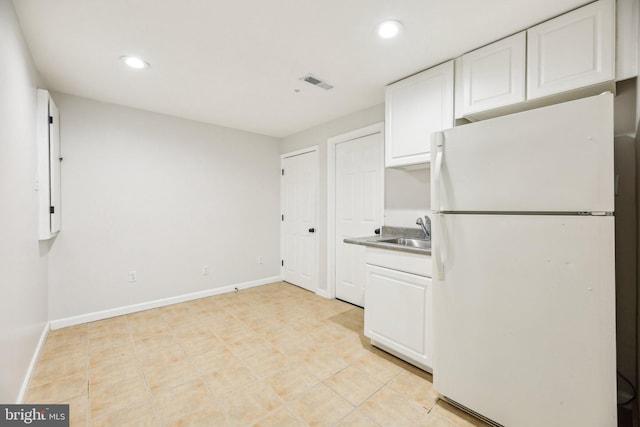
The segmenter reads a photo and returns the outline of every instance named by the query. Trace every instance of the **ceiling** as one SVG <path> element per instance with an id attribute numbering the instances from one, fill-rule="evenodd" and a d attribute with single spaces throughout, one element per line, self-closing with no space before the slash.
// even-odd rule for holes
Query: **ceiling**
<path id="1" fill-rule="evenodd" d="M 385 85 L 587 3 L 583 0 L 315 0 L 14 0 L 14 5 L 36 65 L 46 86 L 50 90 L 277 137 L 283 137 L 383 102 Z M 376 37 L 376 26 L 387 18 L 403 22 L 404 30 L 397 39 L 385 40 Z M 118 59 L 125 54 L 141 55 L 152 65 L 148 70 L 130 70 Z M 309 73 L 332 84 L 335 88 L 325 91 L 299 79 Z"/>

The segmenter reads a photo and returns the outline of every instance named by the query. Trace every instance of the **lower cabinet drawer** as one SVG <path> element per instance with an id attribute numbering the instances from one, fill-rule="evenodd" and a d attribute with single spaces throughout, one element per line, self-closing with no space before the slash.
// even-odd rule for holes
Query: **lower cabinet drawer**
<path id="1" fill-rule="evenodd" d="M 365 255 L 365 263 L 378 266 L 424 276 L 432 277 L 432 260 L 430 255 L 414 253 L 371 247 L 367 247 Z"/>

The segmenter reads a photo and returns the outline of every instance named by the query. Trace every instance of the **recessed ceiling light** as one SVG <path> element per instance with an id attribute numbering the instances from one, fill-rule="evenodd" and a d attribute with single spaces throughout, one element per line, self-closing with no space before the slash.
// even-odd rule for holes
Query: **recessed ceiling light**
<path id="1" fill-rule="evenodd" d="M 383 22 L 379 25 L 377 29 L 378 31 L 378 35 L 382 38 L 387 39 L 392 38 L 398 35 L 402 28 L 402 24 L 400 22 L 393 20 L 388 20 Z"/>
<path id="2" fill-rule="evenodd" d="M 127 65 L 132 68 L 137 69 L 142 69 L 149 68 L 150 64 L 142 58 L 134 56 L 122 56 L 120 59 Z"/>

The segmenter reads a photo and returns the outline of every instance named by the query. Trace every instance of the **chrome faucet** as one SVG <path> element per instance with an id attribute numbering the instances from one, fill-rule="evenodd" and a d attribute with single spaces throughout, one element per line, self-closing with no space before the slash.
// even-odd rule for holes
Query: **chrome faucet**
<path id="1" fill-rule="evenodd" d="M 424 219 L 424 221 L 422 217 L 418 217 L 416 221 L 416 224 L 421 226 L 422 229 L 425 234 L 425 239 L 430 241 L 431 237 L 431 221 L 429 217 L 425 215 Z"/>

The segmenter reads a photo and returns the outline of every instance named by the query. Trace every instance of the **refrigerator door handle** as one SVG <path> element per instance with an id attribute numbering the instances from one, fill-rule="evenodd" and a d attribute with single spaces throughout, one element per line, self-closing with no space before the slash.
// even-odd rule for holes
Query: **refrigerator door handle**
<path id="1" fill-rule="evenodd" d="M 442 214 L 438 213 L 432 214 L 433 228 L 434 238 L 432 242 L 433 244 L 433 252 L 435 272 L 436 276 L 438 280 L 444 280 L 444 265 L 442 261 L 442 256 L 443 242 L 442 238 L 443 234 L 441 230 L 442 222 L 441 218 Z"/>
<path id="2" fill-rule="evenodd" d="M 437 212 L 441 212 L 440 194 L 441 182 L 441 172 L 444 153 L 443 151 L 444 145 L 444 132 L 438 132 L 434 133 L 435 143 L 435 163 L 433 180 L 434 202 L 434 206 L 432 207 L 432 211 Z"/>

